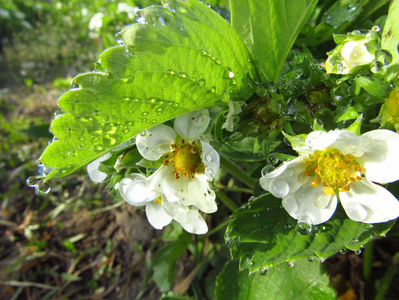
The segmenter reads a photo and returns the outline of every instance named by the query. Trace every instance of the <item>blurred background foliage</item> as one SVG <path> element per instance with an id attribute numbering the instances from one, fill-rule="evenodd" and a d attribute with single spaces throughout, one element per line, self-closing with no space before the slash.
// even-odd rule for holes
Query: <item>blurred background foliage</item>
<path id="1" fill-rule="evenodd" d="M 154 0 L 127 0 L 123 1 L 101 0 L 2 0 L 0 6 L 0 146 L 0 299 L 159 299 L 215 299 L 214 290 L 216 277 L 230 257 L 222 236 L 230 209 L 222 205 L 208 221 L 216 230 L 204 237 L 191 237 L 174 223 L 162 232 L 151 229 L 142 210 L 122 203 L 107 192 L 104 186 L 91 184 L 84 170 L 54 182 L 51 193 L 43 197 L 26 187 L 25 179 L 36 173 L 37 167 L 33 158 L 38 158 L 51 136 L 48 130 L 50 119 L 57 113 L 56 99 L 70 87 L 71 78 L 79 73 L 94 70 L 97 57 L 105 48 L 117 45 L 115 34 L 128 24 L 134 22 L 137 9 L 161 2 Z M 329 129 L 329 125 L 338 123 L 343 129 L 362 112 L 369 120 L 377 116 L 382 100 L 362 92 L 359 97 L 351 88 L 351 82 L 344 81 L 337 82 L 338 76 L 326 76 L 320 64 L 326 57 L 326 52 L 335 47 L 331 33 L 344 33 L 357 29 L 369 29 L 376 24 L 382 24 L 389 5 L 389 0 L 375 0 L 341 1 L 322 0 L 302 31 L 284 67 L 283 74 L 278 85 L 258 84 L 247 109 L 240 116 L 241 121 L 234 134 L 228 134 L 221 129 L 226 113 L 214 108 L 211 112 L 215 118 L 215 140 L 230 160 L 238 159 L 243 162 L 240 166 L 252 171 L 253 177 L 257 178 L 266 162 L 271 166 L 286 158 L 283 151 L 279 153 L 281 142 L 275 143 L 284 123 L 280 116 L 287 109 L 287 102 L 294 103 L 296 111 L 290 118 L 297 132 L 310 132 L 315 117 Z M 399 294 L 398 275 L 399 231 L 396 225 L 386 238 L 367 246 L 364 252 L 339 254 L 326 261 L 329 276 L 341 299 L 397 299 Z M 216 184 L 221 198 L 225 192 L 238 206 L 246 202 L 254 191 L 243 187 L 223 169 Z M 225 18 L 229 21 L 228 0 L 223 0 L 206 1 Z M 348 101 L 348 111 L 342 111 L 342 121 L 335 120 L 334 104 L 340 101 Z M 368 124 L 369 130 L 378 126 Z M 397 186 L 391 190 L 398 195 Z M 356 104 L 356 110 L 350 108 L 351 104 Z M 271 151 L 279 155 L 268 156 Z M 255 149 L 249 153 L 244 152 L 248 149 Z"/>

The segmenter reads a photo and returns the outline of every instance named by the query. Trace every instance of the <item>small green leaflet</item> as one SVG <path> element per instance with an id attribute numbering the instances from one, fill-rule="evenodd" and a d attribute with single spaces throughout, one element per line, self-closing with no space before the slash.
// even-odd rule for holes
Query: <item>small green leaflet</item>
<path id="1" fill-rule="evenodd" d="M 283 64 L 292 46 L 302 27 L 309 18 L 317 3 L 317 0 L 281 0 L 277 1 L 273 0 L 250 0 L 246 1 L 238 0 L 230 0 L 231 20 L 232 25 L 241 36 L 248 47 L 259 70 L 262 81 L 277 81 L 279 77 Z"/>
<path id="2" fill-rule="evenodd" d="M 335 290 L 329 287 L 329 279 L 326 273 L 322 270 L 320 262 L 305 259 L 297 261 L 293 267 L 286 264 L 282 264 L 268 269 L 267 272 L 248 274 L 247 270 L 239 271 L 238 263 L 234 262 L 228 263 L 218 277 L 216 283 L 216 300 L 267 300 L 302 299 L 317 300 L 322 299 L 326 300 L 331 299 L 336 299 L 336 294 Z"/>
<path id="3" fill-rule="evenodd" d="M 392 1 L 389 9 L 388 16 L 383 29 L 381 44 L 381 48 L 388 50 L 392 56 L 392 65 L 399 64 L 399 18 L 398 19 L 399 11 L 399 1 Z"/>
<path id="4" fill-rule="evenodd" d="M 385 223 L 373 224 L 367 224 L 350 220 L 339 206 L 333 216 L 328 222 L 313 227 L 312 232 L 305 234 L 298 232 L 297 221 L 288 215 L 281 205 L 281 199 L 277 199 L 268 194 L 264 194 L 255 200 L 244 205 L 232 215 L 232 221 L 226 231 L 225 238 L 233 259 L 239 259 L 241 268 L 248 268 L 251 273 L 283 263 L 294 262 L 301 258 L 316 257 L 323 260 L 343 249 L 358 250 L 373 237 L 385 234 L 393 225 L 394 221 Z"/>
<path id="5" fill-rule="evenodd" d="M 55 138 L 42 155 L 41 160 L 45 165 L 54 168 L 45 181 L 55 176 L 61 177 L 71 173 L 134 137 L 142 131 L 187 112 L 207 107 L 233 99 L 246 100 L 251 94 L 248 84 L 250 80 L 256 79 L 255 71 L 250 61 L 248 50 L 239 36 L 229 24 L 210 8 L 195 0 L 184 2 L 173 0 L 162 6 L 151 6 L 140 11 L 141 16 L 136 23 L 126 27 L 119 35 L 122 45 L 110 48 L 103 52 L 99 59 L 101 72 L 93 72 L 79 75 L 73 81 L 77 88 L 72 89 L 62 96 L 57 103 L 65 113 L 53 119 L 51 130 Z"/>

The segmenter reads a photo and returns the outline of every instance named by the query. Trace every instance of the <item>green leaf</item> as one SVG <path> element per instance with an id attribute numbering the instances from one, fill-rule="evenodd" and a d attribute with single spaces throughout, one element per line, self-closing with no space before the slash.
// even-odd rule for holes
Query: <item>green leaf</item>
<path id="1" fill-rule="evenodd" d="M 87 164 L 91 161 L 132 138 L 143 130 L 164 122 L 184 113 L 225 102 L 231 99 L 245 100 L 253 93 L 248 86 L 249 81 L 256 75 L 251 64 L 247 48 L 233 28 L 215 12 L 204 4 L 194 0 L 183 2 L 176 0 L 162 6 L 151 6 L 140 11 L 139 23 L 129 25 L 118 35 L 123 45 L 110 48 L 101 54 L 99 59 L 101 72 L 93 72 L 79 75 L 73 80 L 76 86 L 61 97 L 58 103 L 65 113 L 52 121 L 51 130 L 56 138 L 45 150 L 41 158 L 43 164 L 55 168 L 46 180 L 56 176 L 64 176 Z"/>
<path id="2" fill-rule="evenodd" d="M 170 290 L 172 286 L 176 269 L 176 263 L 179 258 L 186 250 L 191 240 L 191 236 L 185 232 L 183 232 L 176 241 L 160 249 L 156 254 L 154 260 L 154 267 L 153 265 L 154 274 L 153 276 L 155 281 L 161 292 L 164 292 Z"/>
<path id="3" fill-rule="evenodd" d="M 216 300 L 222 300 L 226 299 L 235 300 L 261 300 L 308 299 L 326 299 L 336 299 L 336 291 L 329 287 L 329 279 L 326 273 L 322 270 L 321 265 L 318 261 L 310 261 L 306 260 L 299 260 L 293 268 L 287 264 L 282 264 L 269 269 L 264 273 L 256 273 L 249 275 L 247 270 L 239 271 L 238 263 L 234 262 L 228 263 L 218 277 L 216 283 Z"/>
<path id="4" fill-rule="evenodd" d="M 399 64 L 399 18 L 398 19 L 399 11 L 399 1 L 392 1 L 389 9 L 388 16 L 383 29 L 381 44 L 381 48 L 388 50 L 392 54 L 392 59 L 391 66 L 395 64 Z"/>
<path id="5" fill-rule="evenodd" d="M 347 130 L 352 132 L 358 135 L 362 134 L 361 133 L 361 128 L 363 119 L 363 115 L 361 113 L 356 119 L 347 129 Z"/>
<path id="6" fill-rule="evenodd" d="M 373 96 L 378 97 L 384 98 L 388 96 L 390 89 L 388 85 L 384 82 L 375 78 L 366 77 L 360 76 L 355 79 L 356 83 L 368 93 Z"/>
<path id="7" fill-rule="evenodd" d="M 343 249 L 358 250 L 368 241 L 376 236 L 384 234 L 390 229 L 394 222 L 374 224 L 369 224 L 353 221 L 348 218 L 343 210 L 339 207 L 328 222 L 313 227 L 310 233 L 304 234 L 297 225 L 297 220 L 293 219 L 282 207 L 281 200 L 265 194 L 255 200 L 244 205 L 232 215 L 232 220 L 225 233 L 226 242 L 234 259 L 239 259 L 241 268 L 248 268 L 250 272 L 261 270 L 285 262 L 292 262 L 302 258 L 315 257 L 323 260 Z"/>
<path id="8" fill-rule="evenodd" d="M 298 34 L 316 6 L 317 0 L 282 0 L 278 1 L 272 0 L 250 0 L 246 1 L 238 0 L 230 0 L 231 20 L 232 26 L 241 36 L 247 45 L 258 68 L 262 81 L 272 81 L 277 82 L 284 62 Z"/>

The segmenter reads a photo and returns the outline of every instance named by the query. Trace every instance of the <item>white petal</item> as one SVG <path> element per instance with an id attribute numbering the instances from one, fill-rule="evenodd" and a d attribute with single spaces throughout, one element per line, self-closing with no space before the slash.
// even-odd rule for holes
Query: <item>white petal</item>
<path id="1" fill-rule="evenodd" d="M 366 153 L 361 157 L 361 161 L 366 170 L 366 176 L 369 180 L 380 183 L 386 183 L 395 181 L 399 179 L 399 134 L 389 130 L 382 129 L 378 129 L 366 133 L 362 135 L 366 143 Z"/>
<path id="2" fill-rule="evenodd" d="M 301 186 L 303 182 L 306 178 L 304 174 L 305 170 L 305 161 L 307 158 L 307 156 L 301 156 L 290 161 L 285 162 L 279 167 L 273 171 L 264 175 L 260 179 L 260 184 L 262 188 L 271 193 L 278 198 L 283 198 L 289 194 L 294 192 Z"/>
<path id="3" fill-rule="evenodd" d="M 165 196 L 166 200 L 166 201 L 174 203 L 182 203 L 182 194 L 187 194 L 187 183 L 188 181 L 183 176 L 177 179 L 176 179 L 171 170 L 170 169 L 169 175 L 166 171 L 162 177 L 161 188 L 161 193 Z"/>
<path id="4" fill-rule="evenodd" d="M 207 232 L 208 228 L 206 223 L 202 217 L 197 209 L 192 207 L 182 207 L 177 211 L 180 213 L 174 214 L 173 219 L 180 223 L 184 229 L 188 232 L 195 234 L 203 234 Z"/>
<path id="5" fill-rule="evenodd" d="M 374 60 L 375 56 L 369 52 L 367 47 L 365 44 L 371 40 L 369 39 L 364 39 L 362 40 L 354 41 L 350 41 L 344 44 L 344 45 L 341 50 L 341 54 L 342 56 L 347 62 L 351 67 L 353 67 L 370 63 Z"/>
<path id="6" fill-rule="evenodd" d="M 168 126 L 161 124 L 140 133 L 136 137 L 136 145 L 139 152 L 145 159 L 152 160 L 157 160 L 164 154 L 170 151 L 170 146 L 174 141 L 176 134 L 174 130 Z"/>
<path id="7" fill-rule="evenodd" d="M 283 199 L 282 205 L 291 216 L 299 221 L 314 225 L 317 225 L 325 222 L 329 220 L 335 211 L 337 204 L 337 199 L 335 195 L 325 195 L 322 186 L 312 187 L 311 188 L 310 181 L 308 183 L 303 185 L 294 193 L 289 195 Z"/>
<path id="8" fill-rule="evenodd" d="M 176 118 L 174 123 L 174 127 L 177 133 L 182 137 L 187 139 L 198 140 L 201 134 L 205 131 L 208 126 L 210 119 L 209 112 L 206 108 L 201 110 L 195 111 L 187 113 Z"/>
<path id="9" fill-rule="evenodd" d="M 188 181 L 187 190 L 182 195 L 182 200 L 185 205 L 192 205 L 196 207 L 200 210 L 206 213 L 213 213 L 217 210 L 217 206 L 215 200 L 216 197 L 214 191 L 210 190 L 209 184 L 206 175 L 198 175 L 193 179 Z"/>
<path id="10" fill-rule="evenodd" d="M 153 227 L 157 229 L 161 229 L 172 221 L 172 217 L 168 215 L 161 204 L 149 203 L 146 206 L 146 212 L 147 218 L 149 222 Z"/>
<path id="11" fill-rule="evenodd" d="M 340 201 L 348 216 L 355 221 L 360 221 L 366 223 L 375 223 L 386 222 L 395 219 L 399 216 L 399 202 L 388 190 L 378 185 L 372 183 L 366 179 L 362 179 L 361 181 L 357 181 L 351 184 L 351 189 L 347 192 L 340 192 Z"/>
<path id="12" fill-rule="evenodd" d="M 220 164 L 220 157 L 217 151 L 209 144 L 201 141 L 202 151 L 202 160 L 206 167 L 205 171 L 205 175 L 209 177 L 207 178 L 213 179 L 219 170 Z"/>
<path id="13" fill-rule="evenodd" d="M 100 163 L 103 161 L 107 160 L 111 155 L 110 153 L 106 153 L 106 154 L 98 158 L 87 165 L 87 170 L 89 178 L 94 182 L 99 183 L 103 182 L 106 178 L 109 175 L 99 170 Z"/>
<path id="14" fill-rule="evenodd" d="M 157 198 L 159 194 L 150 187 L 148 181 L 146 177 L 140 174 L 129 174 L 130 178 L 125 178 L 120 181 L 119 188 L 120 193 L 123 199 L 130 204 L 137 206 L 141 206 L 148 202 L 153 201 Z"/>
<path id="15" fill-rule="evenodd" d="M 357 157 L 363 155 L 364 151 L 364 139 L 358 136 L 354 133 L 347 130 L 341 130 L 337 129 L 332 131 L 327 132 L 321 131 L 314 131 L 309 134 L 306 139 L 305 143 L 314 150 L 323 150 L 327 148 L 335 148 L 339 150 L 343 155 L 351 154 Z"/>

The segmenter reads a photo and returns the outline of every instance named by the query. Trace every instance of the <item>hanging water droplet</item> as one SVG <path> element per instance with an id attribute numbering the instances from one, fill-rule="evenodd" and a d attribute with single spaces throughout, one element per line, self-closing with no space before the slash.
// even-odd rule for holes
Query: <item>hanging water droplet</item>
<path id="1" fill-rule="evenodd" d="M 300 234 L 305 235 L 310 234 L 312 231 L 312 226 L 310 222 L 308 221 L 310 221 L 308 216 L 304 216 L 300 218 L 298 218 L 297 229 L 297 230 Z"/>
<path id="2" fill-rule="evenodd" d="M 53 115 L 54 119 L 55 119 L 61 116 L 63 113 L 61 110 L 58 110 L 54 111 Z"/>
<path id="3" fill-rule="evenodd" d="M 346 254 L 347 253 L 347 249 L 342 249 L 338 252 L 340 252 L 340 254 Z"/>
<path id="4" fill-rule="evenodd" d="M 373 25 L 375 26 L 372 26 L 371 30 L 373 30 L 375 32 L 379 32 L 381 29 L 382 28 L 378 25 Z"/>
<path id="5" fill-rule="evenodd" d="M 359 249 L 355 249 L 354 253 L 356 254 L 354 255 L 360 255 L 362 251 L 360 248 Z"/>
<path id="6" fill-rule="evenodd" d="M 26 183 L 29 187 L 34 188 L 36 187 L 42 178 L 42 176 L 37 176 L 38 175 L 34 176 L 31 176 L 26 179 Z"/>
<path id="7" fill-rule="evenodd" d="M 266 165 L 266 166 L 262 168 L 261 172 L 261 176 L 265 176 L 269 173 L 273 171 L 275 168 L 275 167 L 270 165 Z"/>
<path id="8" fill-rule="evenodd" d="M 45 183 L 43 179 L 35 188 L 35 193 L 39 195 L 44 195 L 49 193 L 51 189 L 50 185 L 46 182 Z"/>

